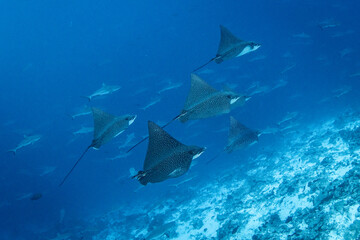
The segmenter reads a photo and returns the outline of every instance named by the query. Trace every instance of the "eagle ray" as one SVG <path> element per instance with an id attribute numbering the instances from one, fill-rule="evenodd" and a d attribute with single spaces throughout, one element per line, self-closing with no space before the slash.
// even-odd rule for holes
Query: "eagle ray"
<path id="1" fill-rule="evenodd" d="M 239 95 L 230 89 L 226 89 L 222 91 L 217 90 L 211 86 L 194 73 L 191 73 L 191 85 L 189 93 L 181 113 L 172 119 L 167 123 L 160 128 L 165 128 L 173 122 L 179 120 L 183 123 L 189 120 L 193 120 L 202 119 L 228 113 L 235 107 L 242 106 L 250 98 L 247 96 Z M 128 150 L 127 153 L 146 140 L 149 137 L 147 136 L 140 141 Z"/>
<path id="2" fill-rule="evenodd" d="M 220 25 L 220 30 L 221 34 L 220 41 L 218 49 L 216 56 L 211 59 L 206 63 L 192 71 L 195 72 L 204 67 L 213 61 L 214 61 L 218 64 L 219 64 L 225 60 L 226 60 L 241 56 L 253 51 L 257 50 L 261 45 L 257 43 L 253 42 L 244 41 L 238 38 L 234 35 L 226 28 L 224 26 Z"/>
<path id="3" fill-rule="evenodd" d="M 135 115 L 126 115 L 118 117 L 114 116 L 103 111 L 97 108 L 92 108 L 93 117 L 94 121 L 94 136 L 92 142 L 85 150 L 75 163 L 59 185 L 61 187 L 72 172 L 79 162 L 84 156 L 90 148 L 99 149 L 101 146 L 117 136 L 125 130 L 133 123 L 136 117 Z"/>
<path id="4" fill-rule="evenodd" d="M 153 183 L 165 181 L 166 179 L 179 177 L 183 175 L 187 172 L 191 165 L 192 160 L 200 156 L 204 152 L 205 148 L 194 146 L 188 146 L 183 144 L 174 138 L 159 126 L 150 121 L 148 123 L 149 139 L 148 147 L 142 171 L 140 171 L 131 178 L 136 178 L 143 186 L 150 182 Z"/>

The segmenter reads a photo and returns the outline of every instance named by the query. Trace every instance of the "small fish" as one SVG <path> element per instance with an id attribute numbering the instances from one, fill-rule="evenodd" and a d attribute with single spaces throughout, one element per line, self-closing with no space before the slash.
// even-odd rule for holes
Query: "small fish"
<path id="1" fill-rule="evenodd" d="M 141 185 L 134 190 L 132 191 L 135 193 L 139 192 L 139 191 L 145 187 L 144 185 Z"/>
<path id="2" fill-rule="evenodd" d="M 212 131 L 215 133 L 219 133 L 228 132 L 228 127 L 223 127 L 223 128 Z"/>
<path id="3" fill-rule="evenodd" d="M 295 118 L 297 115 L 298 117 L 298 112 L 288 112 L 284 118 L 276 124 L 280 125 Z"/>
<path id="4" fill-rule="evenodd" d="M 42 171 L 39 176 L 42 176 L 40 177 L 47 175 L 48 175 L 54 172 L 57 167 L 55 166 L 48 166 L 40 168 L 42 169 Z"/>
<path id="5" fill-rule="evenodd" d="M 86 106 L 82 108 L 82 109 L 75 113 L 69 116 L 73 119 L 73 120 L 78 117 L 83 116 L 90 115 L 92 112 L 90 107 Z"/>
<path id="6" fill-rule="evenodd" d="M 326 20 L 322 22 L 317 25 L 321 28 L 321 30 L 329 29 L 330 28 L 334 28 L 340 26 L 340 24 L 335 22 L 332 20 Z"/>
<path id="7" fill-rule="evenodd" d="M 33 193 L 25 193 L 27 194 L 22 194 L 22 195 L 16 198 L 16 200 L 17 200 L 20 201 L 18 200 L 30 199 L 32 197 Z"/>
<path id="8" fill-rule="evenodd" d="M 340 51 L 341 58 L 342 58 L 349 54 L 353 52 L 354 50 L 350 48 L 346 48 Z"/>
<path id="9" fill-rule="evenodd" d="M 173 184 L 169 185 L 169 186 L 178 188 L 179 186 L 192 180 L 198 176 L 192 176 L 188 178 L 186 178 L 186 179 L 175 184 Z M 193 166 L 192 164 L 191 166 Z"/>
<path id="10" fill-rule="evenodd" d="M 113 160 L 126 158 L 131 154 L 129 153 L 121 153 L 116 156 L 111 158 L 108 158 L 108 159 L 113 161 Z"/>
<path id="11" fill-rule="evenodd" d="M 145 110 L 156 104 L 161 101 L 161 97 L 155 97 L 157 98 L 153 98 L 148 104 L 143 107 L 140 108 L 143 110 Z"/>
<path id="12" fill-rule="evenodd" d="M 269 127 L 265 128 L 265 129 L 261 131 L 261 135 L 270 134 L 274 134 L 278 132 L 279 132 L 279 128 L 273 127 Z"/>
<path id="13" fill-rule="evenodd" d="M 311 36 L 307 34 L 303 32 L 298 34 L 293 34 L 292 37 L 295 38 L 309 39 L 310 37 Z"/>
<path id="14" fill-rule="evenodd" d="M 85 126 L 82 127 L 78 130 L 73 132 L 73 135 L 84 134 L 89 133 L 93 131 L 93 127 L 83 127 Z"/>
<path id="15" fill-rule="evenodd" d="M 252 97 L 253 96 L 257 94 L 266 93 L 267 93 L 271 90 L 269 86 L 263 85 L 264 86 L 259 86 L 250 93 L 248 95 Z"/>
<path id="16" fill-rule="evenodd" d="M 296 63 L 292 64 L 291 64 L 286 67 L 285 68 L 285 69 L 281 71 L 281 74 L 283 74 L 294 68 L 296 65 Z"/>
<path id="17" fill-rule="evenodd" d="M 175 89 L 180 87 L 184 84 L 181 82 L 175 83 L 169 82 L 168 85 L 169 86 L 167 86 L 162 89 L 158 91 L 158 94 L 161 94 L 163 92 Z"/>
<path id="18" fill-rule="evenodd" d="M 246 89 L 246 92 L 248 92 L 252 89 L 253 89 L 257 88 L 260 84 L 260 82 L 259 81 L 256 81 L 252 82 L 250 86 Z"/>
<path id="19" fill-rule="evenodd" d="M 352 90 L 352 87 L 350 86 L 344 86 L 340 88 L 333 91 L 334 95 L 335 93 L 334 97 L 338 98 L 348 93 Z"/>
<path id="20" fill-rule="evenodd" d="M 24 139 L 14 148 L 7 151 L 10 152 L 12 152 L 15 156 L 17 151 L 18 150 L 29 145 L 31 145 L 39 141 L 42 137 L 42 135 L 34 135 L 30 136 L 24 135 Z"/>
<path id="21" fill-rule="evenodd" d="M 285 80 L 281 79 L 272 87 L 271 91 L 272 91 L 279 88 L 286 86 L 288 82 Z"/>
<path id="22" fill-rule="evenodd" d="M 129 147 L 134 139 L 135 139 L 135 134 L 133 133 L 131 133 L 127 135 L 126 138 L 125 142 L 121 145 L 118 147 L 120 149 Z"/>
<path id="23" fill-rule="evenodd" d="M 356 72 L 358 73 L 351 74 L 350 77 L 360 77 L 360 72 Z"/>
<path id="24" fill-rule="evenodd" d="M 103 83 L 101 88 L 97 90 L 92 94 L 88 96 L 85 96 L 85 98 L 86 98 L 90 101 L 95 97 L 107 95 L 119 90 L 121 88 L 120 86 L 112 85 L 107 85 L 104 83 Z"/>
<path id="25" fill-rule="evenodd" d="M 282 128 L 279 130 L 282 132 L 295 128 L 299 126 L 301 124 L 297 123 L 291 123 L 293 124 L 289 124 L 289 125 Z"/>
<path id="26" fill-rule="evenodd" d="M 24 194 L 18 197 L 16 200 L 25 200 L 23 199 L 37 200 L 41 198 L 42 196 L 42 194 L 40 193 L 26 193 L 28 194 Z"/>

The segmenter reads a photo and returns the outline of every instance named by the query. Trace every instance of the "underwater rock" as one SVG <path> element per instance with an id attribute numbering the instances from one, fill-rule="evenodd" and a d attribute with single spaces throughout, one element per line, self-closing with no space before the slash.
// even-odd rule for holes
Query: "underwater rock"
<path id="1" fill-rule="evenodd" d="M 275 213 L 271 215 L 268 221 L 268 224 L 273 225 L 277 225 L 281 224 L 281 220 L 278 214 L 276 213 Z"/>
<path id="2" fill-rule="evenodd" d="M 192 221 L 192 225 L 194 229 L 198 229 L 202 228 L 203 224 L 204 225 L 202 220 L 200 218 L 196 218 Z"/>
<path id="3" fill-rule="evenodd" d="M 110 235 L 110 230 L 98 235 L 94 240 L 105 239 L 109 236 L 120 236 L 118 239 L 142 239 L 152 232 L 158 232 L 155 238 L 160 240 L 181 239 L 207 240 L 232 239 L 276 240 L 281 239 L 297 240 L 324 239 L 360 239 L 360 151 L 349 151 L 360 147 L 360 128 L 349 127 L 355 124 L 344 117 L 337 122 L 338 128 L 334 127 L 334 121 L 330 120 L 316 127 L 303 128 L 303 132 L 286 135 L 286 144 L 282 147 L 277 147 L 276 152 L 267 150 L 257 152 L 255 156 L 250 159 L 246 166 L 235 166 L 203 184 L 188 189 L 186 193 L 187 197 L 181 197 L 179 202 L 179 193 L 174 191 L 166 195 L 171 201 L 161 201 L 150 206 L 143 207 L 142 213 L 137 214 L 147 216 L 127 222 L 125 217 L 114 215 L 103 225 L 117 234 Z M 172 222 L 177 223 L 166 229 L 160 227 Z"/>
<path id="4" fill-rule="evenodd" d="M 218 239 L 230 239 L 234 233 L 235 234 L 238 231 L 239 227 L 238 225 L 231 220 L 230 220 L 226 222 L 225 222 L 217 232 Z"/>
<path id="5" fill-rule="evenodd" d="M 277 191 L 277 195 L 281 196 L 290 195 L 295 192 L 294 184 L 295 185 L 296 185 L 289 181 L 284 181 L 281 185 L 280 183 L 279 189 Z"/>
<path id="6" fill-rule="evenodd" d="M 333 194 L 325 191 L 321 192 L 323 193 L 320 193 L 314 201 L 314 206 L 316 207 L 321 204 L 323 204 L 330 201 L 333 197 Z"/>
<path id="7" fill-rule="evenodd" d="M 180 217 L 179 216 L 179 221 L 184 221 L 185 222 L 189 220 L 190 219 L 191 219 L 188 211 L 184 210 L 183 212 L 182 210 Z"/>
<path id="8" fill-rule="evenodd" d="M 352 151 L 359 149 L 360 145 L 360 127 L 357 128 L 353 130 L 343 130 L 339 132 L 339 134 L 344 141 L 348 143 L 349 147 L 349 150 Z"/>
<path id="9" fill-rule="evenodd" d="M 356 220 L 349 226 L 349 230 L 345 235 L 345 239 L 359 239 L 360 233 L 360 220 Z"/>
<path id="10" fill-rule="evenodd" d="M 326 157 L 322 160 L 320 164 L 325 167 L 333 163 L 334 161 L 333 157 L 332 156 L 328 156 Z"/>
<path id="11" fill-rule="evenodd" d="M 174 222 L 176 221 L 171 221 L 173 222 L 164 223 L 160 225 L 154 226 L 153 227 L 149 232 L 148 230 L 149 234 L 146 237 L 146 239 L 155 239 L 158 237 L 162 236 L 166 236 L 168 239 L 171 238 L 175 237 L 177 234 L 175 230 L 176 223 Z"/>

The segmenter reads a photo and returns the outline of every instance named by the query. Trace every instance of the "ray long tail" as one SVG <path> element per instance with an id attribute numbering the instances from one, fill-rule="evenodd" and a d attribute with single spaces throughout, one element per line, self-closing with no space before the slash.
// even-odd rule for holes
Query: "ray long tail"
<path id="1" fill-rule="evenodd" d="M 192 71 L 195 72 L 199 70 L 207 65 L 216 59 L 216 57 L 215 57 L 211 59 L 207 62 L 194 70 Z"/>
<path id="2" fill-rule="evenodd" d="M 206 162 L 206 164 L 209 164 L 220 156 L 224 151 L 224 150 L 220 152 L 216 154 L 216 155 Z"/>
<path id="3" fill-rule="evenodd" d="M 63 185 L 66 180 L 72 172 L 81 159 L 83 158 L 86 153 L 86 152 L 93 146 L 89 145 L 82 154 L 79 158 L 75 163 L 68 173 L 67 174 L 59 185 L 59 187 Z"/>
<path id="4" fill-rule="evenodd" d="M 173 122 L 177 120 L 181 117 L 187 113 L 185 112 L 186 113 L 182 113 L 173 118 L 173 119 L 161 127 L 163 129 L 169 125 Z"/>
<path id="5" fill-rule="evenodd" d="M 175 121 L 185 114 L 186 113 L 182 113 L 180 114 L 175 117 L 170 121 L 161 127 L 162 129 L 166 127 L 171 124 L 171 123 Z M 125 152 L 128 153 L 143 142 L 149 138 L 149 136 L 144 137 L 141 141 L 140 141 L 133 146 L 128 150 Z"/>
<path id="6" fill-rule="evenodd" d="M 148 136 L 145 137 L 140 141 L 133 146 L 128 150 L 125 152 L 128 153 L 143 142 L 150 137 Z"/>

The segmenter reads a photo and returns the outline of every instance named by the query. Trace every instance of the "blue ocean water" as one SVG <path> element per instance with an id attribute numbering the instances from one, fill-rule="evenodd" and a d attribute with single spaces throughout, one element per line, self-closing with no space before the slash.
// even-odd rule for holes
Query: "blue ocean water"
<path id="1" fill-rule="evenodd" d="M 0 2 L 0 67 L 1 71 L 0 118 L 1 150 L 0 173 L 0 239 L 261 239 L 258 234 L 251 236 L 239 231 L 220 229 L 230 213 L 218 219 L 219 211 L 215 209 L 219 225 L 213 225 L 214 234 L 200 225 L 200 230 L 189 237 L 190 228 L 184 223 L 192 221 L 195 217 L 205 224 L 210 217 L 196 212 L 209 196 L 199 195 L 205 190 L 228 199 L 229 194 L 223 187 L 249 177 L 248 172 L 262 164 L 272 163 L 274 155 L 289 156 L 304 149 L 295 150 L 296 144 L 305 145 L 313 140 L 322 141 L 325 133 L 314 134 L 322 127 L 330 131 L 349 129 L 349 124 L 357 126 L 360 65 L 359 57 L 360 1 L 291 1 L 287 0 L 267 1 L 188 1 L 108 1 L 39 1 L 18 0 Z M 220 64 L 211 63 L 196 73 L 215 88 L 220 89 L 227 85 L 243 94 L 252 94 L 252 98 L 242 107 L 232 110 L 231 115 L 250 128 L 263 130 L 276 129 L 274 133 L 261 135 L 258 144 L 228 155 L 224 154 L 209 164 L 205 163 L 223 149 L 227 142 L 227 132 L 230 114 L 186 123 L 175 122 L 165 130 L 185 144 L 208 147 L 205 152 L 185 176 L 140 188 L 139 182 L 130 178 L 129 169 L 142 170 L 147 144 L 143 143 L 123 158 L 111 159 L 122 154 L 132 145 L 119 149 L 134 134 L 133 144 L 147 135 L 147 120 L 163 124 L 180 113 L 190 87 L 190 72 L 215 56 L 220 38 L 219 24 L 226 27 L 239 38 L 260 43 L 261 47 L 256 51 Z M 87 106 L 93 106 L 115 115 L 136 114 L 138 118 L 127 130 L 97 151 L 91 149 L 62 187 L 57 187 L 63 177 L 92 140 L 92 133 L 73 135 L 81 126 L 92 127 L 93 121 L 91 114 L 74 118 L 69 117 Z M 120 90 L 103 97 L 94 98 L 91 102 L 82 97 L 91 94 L 104 84 L 121 86 Z M 40 140 L 17 151 L 16 156 L 6 151 L 17 146 L 24 135 L 41 135 Z M 329 228 L 322 230 L 326 239 L 357 239 L 360 235 L 345 235 L 347 228 L 342 229 L 343 234 L 330 232 Z M 39 200 L 30 200 L 33 193 L 42 193 Z M 162 231 L 159 227 L 173 221 L 177 222 Z M 295 113 L 294 118 L 279 124 L 290 113 Z M 353 151 L 350 158 L 357 162 L 358 152 Z M 318 27 L 325 22 L 335 24 L 328 28 Z M 176 187 L 172 186 L 190 177 L 190 181 Z M 179 84 L 175 89 L 164 90 L 172 83 Z M 331 119 L 337 119 L 337 125 L 324 124 Z M 348 226 L 360 220 L 355 214 Z M 288 226 L 290 239 L 296 227 Z M 148 234 L 157 230 L 161 233 L 152 238 Z M 306 146 L 316 150 L 324 144 Z M 188 206 L 188 215 L 178 217 Z M 219 209 L 228 209 L 232 207 L 218 204 Z M 255 224 L 254 231 L 260 234 L 262 230 Z M 267 183 L 268 179 L 259 177 L 258 181 Z M 272 214 L 260 212 L 264 219 Z M 231 170 L 231 177 L 223 178 Z M 335 155 L 328 147 L 329 155 Z M 347 202 L 349 208 L 356 205 Z M 277 234 L 273 239 L 282 239 Z M 122 218 L 118 225 L 113 223 Z"/>

